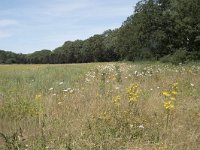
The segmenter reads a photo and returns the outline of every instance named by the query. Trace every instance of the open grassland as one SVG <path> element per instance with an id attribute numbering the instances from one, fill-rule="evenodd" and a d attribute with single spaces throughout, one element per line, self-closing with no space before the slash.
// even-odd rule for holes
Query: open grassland
<path id="1" fill-rule="evenodd" d="M 32 150 L 53 149 L 57 150 L 86 149 L 126 149 L 147 150 L 151 149 L 168 150 L 196 150 L 200 149 L 200 68 L 199 64 L 195 64 L 174 66 L 165 64 L 147 63 L 138 64 L 130 63 L 96 63 L 92 64 L 52 65 L 4 65 L 0 66 L 0 149 L 17 149 L 22 150 L 27 149 Z"/>

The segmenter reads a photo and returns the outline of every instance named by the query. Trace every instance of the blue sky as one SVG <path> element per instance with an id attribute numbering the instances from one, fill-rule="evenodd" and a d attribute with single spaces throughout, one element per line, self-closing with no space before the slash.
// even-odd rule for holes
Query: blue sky
<path id="1" fill-rule="evenodd" d="M 20 53 L 30 53 L 39 50 L 44 49 L 48 49 L 52 50 L 61 45 L 68 40 L 85 39 L 95 34 L 99 34 L 108 29 L 114 29 L 120 27 L 123 21 L 125 21 L 127 17 L 133 13 L 135 4 L 139 0 L 0 0 L 0 49 Z"/>

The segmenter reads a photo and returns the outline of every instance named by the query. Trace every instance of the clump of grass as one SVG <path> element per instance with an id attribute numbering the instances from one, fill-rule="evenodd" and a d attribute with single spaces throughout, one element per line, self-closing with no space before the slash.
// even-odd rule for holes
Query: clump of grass
<path id="1" fill-rule="evenodd" d="M 197 65 L 184 65 L 174 66 L 165 64 L 153 63 L 134 64 L 130 63 L 97 63 L 95 64 L 57 65 L 30 65 L 0 66 L 0 92 L 2 96 L 0 96 L 0 131 L 2 136 L 0 139 L 0 149 L 18 149 L 16 148 L 40 149 L 123 149 L 200 149 L 199 141 L 200 107 L 199 94 L 200 84 L 200 67 Z M 26 140 L 21 141 L 17 138 L 20 135 L 19 128 L 22 128 L 26 133 Z M 176 82 L 169 84 L 173 81 L 178 81 L 178 85 Z M 5 136 L 7 141 L 5 143 Z"/>

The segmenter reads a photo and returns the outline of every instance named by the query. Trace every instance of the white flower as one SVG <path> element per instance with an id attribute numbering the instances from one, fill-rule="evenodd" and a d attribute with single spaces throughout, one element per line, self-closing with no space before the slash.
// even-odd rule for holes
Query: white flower
<path id="1" fill-rule="evenodd" d="M 66 88 L 68 89 L 64 89 L 63 92 L 68 92 L 72 89 L 70 88 Z"/>
<path id="2" fill-rule="evenodd" d="M 194 84 L 193 83 L 189 84 L 193 87 L 194 87 Z"/>
<path id="3" fill-rule="evenodd" d="M 143 129 L 144 128 L 143 124 L 141 125 L 139 125 L 138 128 L 142 128 Z"/>
<path id="4" fill-rule="evenodd" d="M 62 85 L 63 83 L 64 82 L 60 82 L 59 85 Z"/>
<path id="5" fill-rule="evenodd" d="M 53 88 L 50 88 L 49 91 L 53 90 Z"/>
<path id="6" fill-rule="evenodd" d="M 152 87 L 150 90 L 153 91 Z"/>
<path id="7" fill-rule="evenodd" d="M 119 90 L 119 87 L 118 86 L 114 89 Z"/>
<path id="8" fill-rule="evenodd" d="M 133 128 L 133 124 L 130 124 L 130 128 Z"/>
<path id="9" fill-rule="evenodd" d="M 74 92 L 74 91 L 73 89 L 68 92 L 72 93 Z"/>
<path id="10" fill-rule="evenodd" d="M 56 96 L 56 93 L 54 93 L 53 96 Z"/>
<path id="11" fill-rule="evenodd" d="M 90 81 L 87 77 L 85 80 L 86 82 L 90 82 Z"/>

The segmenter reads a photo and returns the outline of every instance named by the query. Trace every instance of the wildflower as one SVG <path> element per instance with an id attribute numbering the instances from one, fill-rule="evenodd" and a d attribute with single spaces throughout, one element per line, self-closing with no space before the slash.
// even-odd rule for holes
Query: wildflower
<path id="1" fill-rule="evenodd" d="M 114 88 L 117 90 L 119 90 L 121 88 L 117 86 L 117 87 Z"/>
<path id="2" fill-rule="evenodd" d="M 40 101 L 42 96 L 41 94 L 37 94 L 35 97 L 35 100 Z"/>
<path id="3" fill-rule="evenodd" d="M 138 72 L 136 71 L 134 73 L 136 76 Z"/>
<path id="4" fill-rule="evenodd" d="M 194 87 L 194 84 L 193 83 L 189 84 L 193 87 Z"/>
<path id="5" fill-rule="evenodd" d="M 73 92 L 74 94 L 74 90 L 72 89 L 68 92 L 72 94 Z"/>
<path id="6" fill-rule="evenodd" d="M 64 82 L 60 82 L 59 85 L 62 85 L 63 83 Z"/>
<path id="7" fill-rule="evenodd" d="M 176 91 L 172 91 L 172 94 L 177 95 L 178 93 Z"/>
<path id="8" fill-rule="evenodd" d="M 166 101 L 164 104 L 164 106 L 166 110 L 170 110 L 170 109 L 174 108 L 174 103 L 171 101 Z"/>
<path id="9" fill-rule="evenodd" d="M 162 94 L 167 97 L 170 97 L 171 95 L 170 96 L 169 92 L 163 91 Z"/>
<path id="10" fill-rule="evenodd" d="M 170 100 L 175 101 L 176 99 L 174 97 L 170 97 Z"/>
<path id="11" fill-rule="evenodd" d="M 137 101 L 139 97 L 139 92 L 138 85 L 137 84 L 133 84 L 129 86 L 127 90 L 128 98 L 130 103 L 133 103 Z"/>
<path id="12" fill-rule="evenodd" d="M 178 84 L 176 81 L 174 84 L 173 82 L 173 88 L 177 88 Z"/>
<path id="13" fill-rule="evenodd" d="M 166 110 L 170 110 L 170 109 L 174 108 L 174 103 L 176 99 L 176 97 L 178 93 L 178 84 L 177 82 L 173 83 L 171 89 L 170 87 L 169 91 L 165 92 L 165 91 L 161 93 L 165 96 L 166 96 L 166 101 L 164 103 L 164 107 Z"/>
<path id="14" fill-rule="evenodd" d="M 130 128 L 133 128 L 133 124 L 130 124 Z"/>
<path id="15" fill-rule="evenodd" d="M 143 123 L 142 125 L 139 125 L 138 128 L 140 128 L 144 129 Z"/>
<path id="16" fill-rule="evenodd" d="M 86 77 L 85 82 L 89 82 L 91 81 L 87 78 Z"/>
<path id="17" fill-rule="evenodd" d="M 49 91 L 53 90 L 53 88 L 50 88 Z"/>
<path id="18" fill-rule="evenodd" d="M 112 101 L 115 105 L 119 106 L 120 104 L 121 97 L 119 95 L 114 97 L 113 96 Z"/>

